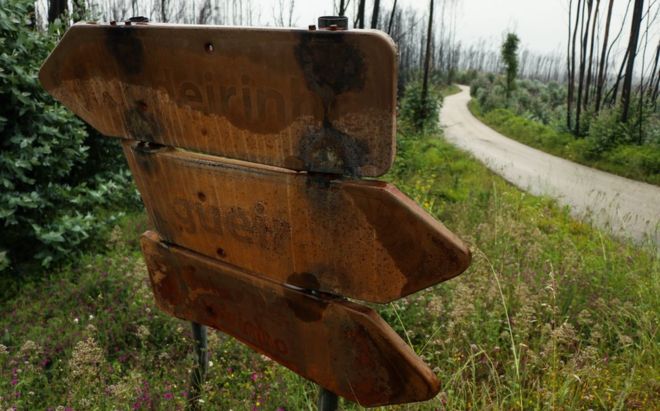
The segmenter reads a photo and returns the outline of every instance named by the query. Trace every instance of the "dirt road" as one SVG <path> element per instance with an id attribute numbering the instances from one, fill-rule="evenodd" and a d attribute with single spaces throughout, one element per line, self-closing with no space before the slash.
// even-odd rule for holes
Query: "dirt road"
<path id="1" fill-rule="evenodd" d="M 471 153 L 495 172 L 522 189 L 536 195 L 546 195 L 557 199 L 560 204 L 569 206 L 576 217 L 588 220 L 597 226 L 607 229 L 616 235 L 633 239 L 639 242 L 650 242 L 657 251 L 660 247 L 660 188 L 614 175 L 565 160 L 521 144 L 498 133 L 477 120 L 468 110 L 467 103 L 470 99 L 468 86 L 461 86 L 462 92 L 446 98 L 440 116 L 447 140 Z"/>

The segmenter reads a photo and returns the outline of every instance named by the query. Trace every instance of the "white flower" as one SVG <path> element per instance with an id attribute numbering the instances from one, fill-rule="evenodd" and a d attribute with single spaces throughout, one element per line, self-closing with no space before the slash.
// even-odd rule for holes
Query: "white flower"
<path id="1" fill-rule="evenodd" d="M 94 319 L 94 315 L 89 314 L 91 315 L 89 315 L 89 320 L 93 320 Z"/>
<path id="2" fill-rule="evenodd" d="M 73 322 L 77 324 L 79 323 L 79 318 L 75 317 L 77 318 L 74 318 Z"/>

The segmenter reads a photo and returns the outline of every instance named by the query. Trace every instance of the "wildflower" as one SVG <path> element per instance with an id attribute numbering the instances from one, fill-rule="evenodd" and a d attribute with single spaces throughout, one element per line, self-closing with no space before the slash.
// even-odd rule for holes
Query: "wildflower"
<path id="1" fill-rule="evenodd" d="M 20 355 L 23 356 L 28 355 L 33 352 L 37 351 L 38 347 L 36 343 L 30 340 L 27 340 L 23 345 L 20 350 Z"/>
<path id="2" fill-rule="evenodd" d="M 209 369 L 211 366 L 212 368 L 214 364 L 213 361 L 209 361 L 208 363 Z"/>
<path id="3" fill-rule="evenodd" d="M 625 347 L 633 344 L 633 342 L 632 338 L 626 335 L 621 334 L 618 338 L 621 345 Z"/>
<path id="4" fill-rule="evenodd" d="M 173 394 L 171 392 L 167 392 L 163 394 L 163 398 L 167 400 L 169 400 L 173 399 Z"/>
<path id="5" fill-rule="evenodd" d="M 89 319 L 90 321 L 94 319 L 94 315 L 90 314 L 89 317 Z"/>
<path id="6" fill-rule="evenodd" d="M 72 374 L 76 377 L 95 376 L 105 360 L 102 350 L 97 344 L 93 337 L 89 337 L 85 340 L 77 342 L 72 354 L 72 357 L 69 362 Z"/>
<path id="7" fill-rule="evenodd" d="M 80 323 L 79 322 L 79 318 L 75 317 L 77 318 L 74 318 L 73 322 L 76 324 Z"/>
<path id="8" fill-rule="evenodd" d="M 137 336 L 141 339 L 143 340 L 147 339 L 150 335 L 150 332 L 148 328 L 144 325 L 140 325 L 138 328 L 137 332 Z"/>
<path id="9" fill-rule="evenodd" d="M 5 355 L 9 353 L 8 349 L 5 345 L 1 344 L 0 345 L 0 355 Z"/>

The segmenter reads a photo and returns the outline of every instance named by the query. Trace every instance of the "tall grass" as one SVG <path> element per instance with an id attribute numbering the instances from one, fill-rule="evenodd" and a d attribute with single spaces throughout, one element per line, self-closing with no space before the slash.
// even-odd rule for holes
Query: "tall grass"
<path id="1" fill-rule="evenodd" d="M 470 269 L 458 278 L 379 308 L 382 315 L 439 375 L 444 389 L 430 402 L 393 407 L 405 410 L 469 409 L 660 409 L 658 322 L 660 286 L 658 257 L 652 251 L 618 241 L 573 219 L 551 200 L 527 195 L 508 184 L 436 135 L 400 137 L 397 163 L 387 177 L 470 244 L 475 259 Z M 18 294 L 0 304 L 0 409 L 184 409 L 189 375 L 194 362 L 190 326 L 159 312 L 153 302 L 136 239 L 147 225 L 141 213 L 128 218 L 114 229 L 107 248 L 40 282 L 23 285 Z M 315 410 L 316 387 L 220 333 L 210 331 L 209 346 L 212 363 L 202 398 L 204 408 L 228 410 Z M 361 409 L 355 404 L 342 402 L 343 409 Z"/>

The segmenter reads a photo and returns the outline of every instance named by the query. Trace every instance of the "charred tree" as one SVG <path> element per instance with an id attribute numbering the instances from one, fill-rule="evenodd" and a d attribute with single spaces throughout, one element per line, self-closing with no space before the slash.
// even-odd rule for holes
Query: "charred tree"
<path id="1" fill-rule="evenodd" d="M 68 0 L 49 0 L 48 17 L 48 24 L 53 23 L 57 19 L 68 11 Z"/>
<path id="2" fill-rule="evenodd" d="M 426 43 L 423 78 L 421 98 L 422 102 L 422 117 L 426 118 L 427 114 L 426 110 L 427 106 L 429 78 L 431 55 L 431 48 L 433 31 L 433 18 L 434 0 L 430 0 L 428 24 L 427 28 Z"/>
<path id="3" fill-rule="evenodd" d="M 370 28 L 375 29 L 378 27 L 378 23 L 380 7 L 380 0 L 374 0 L 373 8 L 372 10 L 371 23 Z"/>
<path id="4" fill-rule="evenodd" d="M 570 48 L 568 70 L 568 81 L 567 104 L 567 128 L 572 130 L 572 123 L 571 119 L 572 115 L 572 107 L 574 99 L 575 87 L 575 69 L 576 47 L 576 41 L 580 18 L 580 9 L 582 4 L 582 0 L 578 0 L 575 20 Z M 569 6 L 569 32 L 570 30 L 570 17 L 572 9 L 572 0 L 571 0 Z"/>
<path id="5" fill-rule="evenodd" d="M 581 23 L 581 27 L 582 41 L 580 53 L 580 60 L 577 101 L 576 104 L 576 117 L 574 134 L 579 137 L 580 131 L 580 119 L 582 107 L 582 101 L 584 86 L 585 69 L 587 49 L 589 29 L 589 25 L 592 12 L 593 0 L 586 0 L 586 3 L 583 3 L 583 10 L 582 8 L 583 17 Z M 585 6 L 586 5 L 587 16 L 586 25 L 584 18 Z"/>
<path id="6" fill-rule="evenodd" d="M 362 29 L 366 26 L 364 26 L 365 22 L 365 4 L 366 0 L 359 0 L 358 6 L 357 17 L 354 23 L 354 27 L 361 29 Z"/>
<path id="7" fill-rule="evenodd" d="M 397 1 L 398 0 L 394 0 L 390 15 L 389 21 L 388 23 L 388 27 L 387 31 L 388 35 L 391 35 L 392 31 L 393 24 L 396 11 Z"/>
<path id="8" fill-rule="evenodd" d="M 596 0 L 595 10 L 592 21 L 591 37 L 591 41 L 588 62 L 587 76 L 585 88 L 584 100 L 583 107 L 585 110 L 588 108 L 591 89 L 592 74 L 593 58 L 594 47 L 596 36 L 596 26 L 600 4 L 600 0 Z"/>
<path id="9" fill-rule="evenodd" d="M 632 85 L 632 80 L 634 73 L 634 67 L 641 26 L 643 7 L 644 0 L 635 0 L 631 24 L 631 29 L 627 51 L 628 58 L 624 80 L 622 88 L 621 101 L 622 107 L 621 122 L 628 122 L 630 104 L 630 100 Z"/>
<path id="10" fill-rule="evenodd" d="M 613 5 L 615 0 L 610 0 L 609 2 L 607 15 L 606 19 L 604 37 L 599 66 L 597 78 L 595 104 L 595 112 L 597 113 L 600 111 L 602 94 L 605 84 L 606 71 L 605 66 L 607 59 L 607 48 L 609 37 Z"/>

